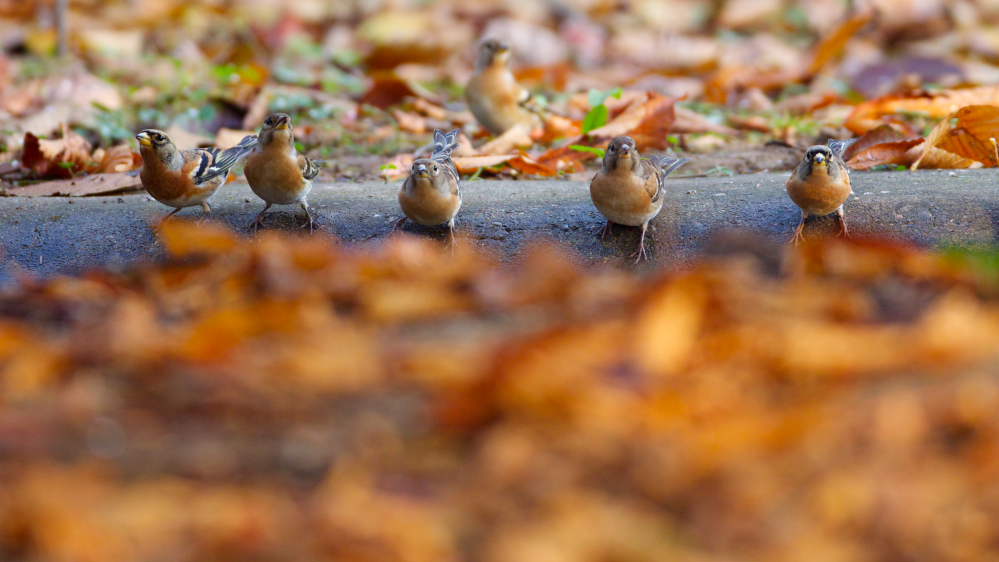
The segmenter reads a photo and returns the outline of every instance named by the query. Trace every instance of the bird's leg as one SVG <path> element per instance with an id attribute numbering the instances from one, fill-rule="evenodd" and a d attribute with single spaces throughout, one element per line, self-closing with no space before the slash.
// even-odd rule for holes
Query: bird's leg
<path id="1" fill-rule="evenodd" d="M 601 232 L 601 241 L 604 241 L 608 235 L 612 234 L 613 223 L 608 219 Z"/>
<path id="2" fill-rule="evenodd" d="M 305 211 L 308 220 L 307 224 L 302 227 L 308 226 L 310 233 L 313 233 L 315 230 L 315 221 L 308 204 L 306 200 L 303 200 L 300 204 L 301 208 Z"/>
<path id="3" fill-rule="evenodd" d="M 394 222 L 392 230 L 394 232 L 398 230 L 404 225 L 407 220 L 406 216 L 401 217 L 401 218 Z"/>
<path id="4" fill-rule="evenodd" d="M 447 223 L 449 234 L 449 244 L 453 252 L 456 241 L 455 236 L 455 220 L 453 216 Z"/>
<path id="5" fill-rule="evenodd" d="M 807 215 L 803 210 L 801 219 L 799 224 L 795 230 L 789 242 L 793 245 L 797 245 L 803 238 L 803 230 L 807 219 Z"/>
<path id="6" fill-rule="evenodd" d="M 207 201 L 205 201 L 201 203 L 201 205 L 202 211 L 207 214 L 211 213 L 212 209 L 210 205 Z"/>
<path id="7" fill-rule="evenodd" d="M 847 226 L 845 219 L 845 214 L 842 205 L 835 213 L 837 223 L 839 228 L 838 235 L 844 238 L 848 238 L 849 234 Z"/>
<path id="8" fill-rule="evenodd" d="M 645 241 L 646 233 L 648 226 L 648 222 L 644 222 L 641 228 L 641 231 L 638 250 L 635 254 L 635 262 L 636 264 L 648 259 L 647 251 L 645 245 Z"/>
<path id="9" fill-rule="evenodd" d="M 255 219 L 250 225 L 249 227 L 252 232 L 256 233 L 259 229 L 263 222 L 263 218 L 271 206 L 271 203 L 267 202 L 264 209 L 259 213 Z"/>
<path id="10" fill-rule="evenodd" d="M 166 221 L 179 212 L 182 208 L 183 207 L 178 207 L 162 218 L 157 225 L 157 228 L 161 227 Z"/>

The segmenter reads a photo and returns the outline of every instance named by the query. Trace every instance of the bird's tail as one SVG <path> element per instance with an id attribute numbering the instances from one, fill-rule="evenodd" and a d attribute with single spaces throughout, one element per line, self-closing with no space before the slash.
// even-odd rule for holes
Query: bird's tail
<path id="1" fill-rule="evenodd" d="M 258 144 L 258 139 L 256 135 L 247 135 L 242 139 L 238 145 L 222 150 L 216 148 L 206 149 L 212 157 L 210 161 L 202 163 L 204 168 L 194 179 L 199 183 L 207 181 L 221 175 L 228 174 L 229 170 L 241 160 L 251 153 Z"/>
<path id="2" fill-rule="evenodd" d="M 827 145 L 837 157 L 842 158 L 846 151 L 859 139 L 856 138 L 852 139 L 843 140 L 835 139 L 831 139 L 827 141 Z"/>
<path id="3" fill-rule="evenodd" d="M 654 155 L 649 158 L 655 166 L 660 170 L 664 179 L 691 160 L 679 157 L 670 151 L 669 153 L 660 155 Z"/>
<path id="4" fill-rule="evenodd" d="M 434 130 L 434 140 L 432 154 L 432 159 L 449 159 L 454 149 L 458 147 L 457 137 L 460 131 L 456 129 L 449 132 L 445 133 L 440 130 Z"/>
<path id="5" fill-rule="evenodd" d="M 217 158 L 213 167 L 226 170 L 226 171 L 248 155 L 255 149 L 258 144 L 259 140 L 256 135 L 247 135 L 235 146 L 222 150 Z"/>

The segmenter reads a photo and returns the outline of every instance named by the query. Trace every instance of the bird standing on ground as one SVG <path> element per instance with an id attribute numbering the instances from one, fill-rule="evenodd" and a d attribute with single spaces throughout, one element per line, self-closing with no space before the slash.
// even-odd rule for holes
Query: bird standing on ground
<path id="1" fill-rule="evenodd" d="M 638 249 L 635 255 L 636 263 L 646 258 L 645 237 L 649 222 L 661 211 L 664 202 L 665 182 L 669 175 L 688 161 L 671 154 L 654 156 L 646 160 L 642 159 L 631 136 L 619 136 L 612 140 L 605 154 L 602 167 L 593 178 L 590 185 L 591 198 L 594 204 L 607 220 L 602 236 L 609 234 L 613 223 L 642 228 Z"/>
<path id="2" fill-rule="evenodd" d="M 293 127 L 290 116 L 283 113 L 276 113 L 268 116 L 264 122 L 258 135 L 259 139 L 258 145 L 248 157 L 244 171 L 247 181 L 253 192 L 265 202 L 265 206 L 250 226 L 255 232 L 262 223 L 265 215 L 272 205 L 298 204 L 306 213 L 310 232 L 315 230 L 315 222 L 306 198 L 312 189 L 312 180 L 319 174 L 319 165 L 303 155 L 299 155 L 295 147 Z"/>
<path id="3" fill-rule="evenodd" d="M 253 150 L 257 142 L 257 137 L 252 135 L 243 138 L 237 146 L 223 150 L 216 148 L 198 148 L 180 151 L 165 132 L 154 129 L 146 129 L 136 134 L 143 165 L 140 174 L 141 183 L 148 193 L 159 202 L 175 209 L 161 220 L 167 219 L 186 207 L 201 205 L 204 212 L 210 212 L 209 199 L 226 180 L 230 169 Z"/>
<path id="4" fill-rule="evenodd" d="M 789 197 L 801 210 L 801 221 L 795 230 L 790 243 L 797 244 L 802 238 L 802 233 L 807 219 L 812 216 L 824 216 L 835 213 L 840 236 L 848 236 L 843 206 L 852 193 L 851 183 L 848 168 L 841 158 L 831 146 L 816 145 L 809 148 L 801 162 L 789 179 L 786 186 Z"/>
<path id="5" fill-rule="evenodd" d="M 400 206 L 406 216 L 397 223 L 398 228 L 407 218 L 421 225 L 432 226 L 447 224 L 452 243 L 454 239 L 454 221 L 462 202 L 459 187 L 459 175 L 455 166 L 451 159 L 451 153 L 457 146 L 458 129 L 445 134 L 439 130 L 435 130 L 433 151 L 431 157 L 418 159 L 413 162 L 410 175 L 403 184 L 398 195 Z"/>
<path id="6" fill-rule="evenodd" d="M 533 125 L 540 122 L 530 108 L 531 93 L 517 82 L 508 65 L 510 54 L 510 47 L 499 41 L 491 39 L 485 41 L 480 45 L 476 68 L 465 89 L 465 95 L 469 108 L 481 126 L 493 134 L 498 135 L 519 124 Z"/>

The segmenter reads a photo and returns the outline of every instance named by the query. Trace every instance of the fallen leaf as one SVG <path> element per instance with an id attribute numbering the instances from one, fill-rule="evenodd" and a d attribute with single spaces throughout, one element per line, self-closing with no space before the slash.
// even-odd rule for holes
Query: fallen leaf
<path id="1" fill-rule="evenodd" d="M 668 146 L 667 136 L 671 129 L 675 119 L 675 99 L 653 92 L 647 92 L 644 99 L 635 99 L 631 104 L 604 126 L 589 132 L 586 136 L 592 139 L 608 140 L 616 136 L 625 135 L 633 137 L 640 149 L 652 148 L 663 149 Z"/>
<path id="2" fill-rule="evenodd" d="M 670 130 L 671 132 L 680 133 L 713 133 L 725 135 L 736 135 L 738 131 L 722 124 L 716 123 L 712 121 L 704 115 L 683 107 L 675 107 L 675 120 Z"/>
<path id="3" fill-rule="evenodd" d="M 142 189 L 141 182 L 138 176 L 125 173 L 95 173 L 72 179 L 66 179 L 47 181 L 9 189 L 12 194 L 20 196 L 75 196 L 104 195 Z"/>
<path id="4" fill-rule="evenodd" d="M 465 174 L 473 174 L 481 168 L 487 168 L 499 165 L 507 162 L 514 158 L 518 157 L 518 154 L 509 154 L 505 155 L 485 155 L 477 156 L 455 157 L 451 159 L 460 173 Z"/>
<path id="5" fill-rule="evenodd" d="M 525 149 L 533 145 L 533 141 L 531 137 L 531 125 L 527 123 L 519 123 L 497 137 L 479 147 L 477 152 L 482 155 L 495 155 L 508 153 L 518 148 Z"/>
<path id="6" fill-rule="evenodd" d="M 221 148 L 229 148 L 238 145 L 242 139 L 249 135 L 255 135 L 256 131 L 237 129 L 231 129 L 223 127 L 217 131 L 214 146 Z"/>
<path id="7" fill-rule="evenodd" d="M 843 159 L 851 168 L 859 170 L 867 170 L 879 165 L 890 164 L 909 165 L 913 163 L 909 150 L 925 141 L 920 137 L 913 137 L 895 127 L 886 124 L 866 133 L 850 145 L 843 153 Z"/>
<path id="8" fill-rule="evenodd" d="M 92 156 L 93 164 L 85 169 L 89 173 L 111 173 L 132 171 L 141 168 L 142 164 L 141 155 L 137 152 L 133 151 L 131 147 L 122 143 L 106 149 L 100 148 L 95 151 Z"/>
<path id="9" fill-rule="evenodd" d="M 936 94 L 923 94 L 912 96 L 891 95 L 859 104 L 847 119 L 845 126 L 856 134 L 862 134 L 884 123 L 883 117 L 905 113 L 919 113 L 935 118 L 945 118 L 963 107 L 973 105 L 999 105 L 999 86 L 983 86 L 981 87 L 949 90 Z"/>
<path id="10" fill-rule="evenodd" d="M 424 134 L 427 130 L 427 126 L 426 119 L 419 115 L 396 108 L 392 108 L 390 112 L 398 123 L 401 130 L 417 134 Z"/>
<path id="11" fill-rule="evenodd" d="M 820 72 L 834 60 L 842 55 L 849 41 L 865 26 L 870 22 L 873 16 L 873 11 L 863 11 L 855 14 L 844 22 L 831 33 L 822 39 L 816 47 L 808 71 L 811 76 Z"/>
<path id="12" fill-rule="evenodd" d="M 25 134 L 22 152 L 22 163 L 23 167 L 32 171 L 37 178 L 71 178 L 74 173 L 83 171 L 92 163 L 91 152 L 91 145 L 81 136 L 71 130 L 64 124 L 62 131 L 62 137 L 58 139 L 40 139 L 30 132 Z"/>
<path id="13" fill-rule="evenodd" d="M 923 149 L 924 154 L 933 149 L 942 150 L 960 157 L 960 159 L 945 159 L 938 155 L 934 156 L 934 167 L 944 164 L 953 163 L 957 168 L 967 168 L 965 160 L 978 162 L 987 167 L 999 166 L 999 156 L 997 152 L 996 139 L 999 135 L 999 107 L 984 105 L 973 105 L 964 107 L 950 115 L 936 126 L 928 137 Z M 913 165 L 913 169 L 930 166 L 924 163 L 926 157 L 920 156 Z"/>

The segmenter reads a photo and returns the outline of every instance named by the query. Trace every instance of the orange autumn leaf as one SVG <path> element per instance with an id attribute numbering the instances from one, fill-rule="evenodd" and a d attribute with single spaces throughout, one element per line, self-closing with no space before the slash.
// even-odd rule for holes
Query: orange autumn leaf
<path id="1" fill-rule="evenodd" d="M 974 105 L 961 108 L 940 122 L 930 134 L 924 147 L 924 154 L 931 150 L 942 150 L 960 157 L 948 160 L 937 157 L 933 161 L 938 164 L 951 164 L 955 167 L 966 168 L 969 161 L 977 162 L 987 167 L 999 166 L 999 158 L 997 154 L 996 139 L 999 135 L 999 107 L 988 105 Z M 913 168 L 928 167 L 924 162 L 926 156 L 922 156 L 914 163 Z"/>
<path id="2" fill-rule="evenodd" d="M 859 170 L 867 170 L 879 165 L 890 164 L 908 165 L 912 163 L 909 150 L 913 147 L 923 143 L 923 138 L 913 137 L 889 125 L 882 125 L 859 138 L 848 147 L 843 155 L 843 159 L 851 168 Z"/>
<path id="3" fill-rule="evenodd" d="M 842 55 L 850 39 L 854 37 L 859 31 L 871 21 L 874 13 L 865 11 L 855 14 L 841 24 L 831 33 L 821 40 L 814 50 L 813 58 L 807 73 L 813 75 L 821 71 L 831 62 Z"/>
<path id="4" fill-rule="evenodd" d="M 644 98 L 637 98 L 620 113 L 604 126 L 593 130 L 586 135 L 590 138 L 605 141 L 617 136 L 626 135 L 633 137 L 640 148 L 665 149 L 668 145 L 667 137 L 675 120 L 675 105 L 676 99 L 653 92 L 647 92 Z"/>
<path id="5" fill-rule="evenodd" d="M 483 155 L 475 156 L 453 157 L 452 160 L 460 173 L 465 174 L 472 174 L 483 168 L 487 168 L 503 164 L 517 157 L 517 154 L 501 154 L 499 155 Z"/>
<path id="6" fill-rule="evenodd" d="M 925 94 L 912 96 L 892 95 L 861 103 L 853 111 L 844 125 L 856 134 L 862 134 L 884 123 L 885 117 L 906 113 L 918 113 L 941 119 L 948 116 L 966 106 L 977 105 L 999 105 L 999 86 L 984 86 L 980 87 L 949 90 L 935 94 Z"/>
<path id="7" fill-rule="evenodd" d="M 38 178 L 70 178 L 74 172 L 84 171 L 92 162 L 91 152 L 92 148 L 89 142 L 63 124 L 61 137 L 57 139 L 40 139 L 29 132 L 25 134 L 22 158 L 23 167 L 32 170 Z"/>

